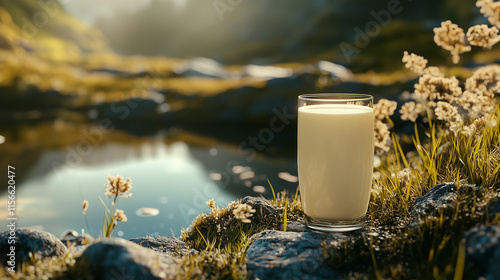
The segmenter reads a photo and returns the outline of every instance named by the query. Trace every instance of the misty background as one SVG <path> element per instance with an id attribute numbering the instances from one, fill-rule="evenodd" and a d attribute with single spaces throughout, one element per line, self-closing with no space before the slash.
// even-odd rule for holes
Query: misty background
<path id="1" fill-rule="evenodd" d="M 343 42 L 354 45 L 357 27 L 364 31 L 366 23 L 375 20 L 373 14 L 387 9 L 389 1 L 349 0 L 290 0 L 258 1 L 156 0 L 122 1 L 118 0 L 100 1 L 63 1 L 68 12 L 101 30 L 114 50 L 122 54 L 132 55 L 161 56 L 184 58 L 202 56 L 213 58 L 224 64 L 245 64 L 249 63 L 266 64 L 301 61 L 312 62 L 323 59 L 347 65 L 339 46 Z M 402 12 L 396 15 L 391 15 L 388 25 L 382 28 L 379 35 L 372 37 L 367 47 L 362 48 L 362 54 L 349 65 L 355 71 L 365 72 L 371 69 L 393 70 L 401 65 L 394 65 L 394 54 L 401 53 L 406 50 L 443 62 L 440 49 L 432 43 L 432 36 L 427 36 L 434 26 L 438 26 L 442 20 L 449 19 L 461 26 L 467 26 L 476 21 L 485 21 L 477 9 L 470 9 L 475 5 L 473 0 L 459 1 L 443 0 L 399 1 Z M 231 3 L 238 4 L 233 7 Z"/>

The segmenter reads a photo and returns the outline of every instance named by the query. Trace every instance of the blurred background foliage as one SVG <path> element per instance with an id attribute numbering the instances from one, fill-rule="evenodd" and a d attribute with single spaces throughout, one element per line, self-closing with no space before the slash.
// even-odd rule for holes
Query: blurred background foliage
<path id="1" fill-rule="evenodd" d="M 352 43 L 356 34 L 354 27 L 364 30 L 365 24 L 375 19 L 371 13 L 386 10 L 388 1 L 349 0 L 311 0 L 244 1 L 219 15 L 215 7 L 216 1 L 188 0 L 143 0 L 125 4 L 121 1 L 61 1 L 64 5 L 56 7 L 57 0 L 45 0 L 41 1 L 25 0 L 14 1 L 2 0 L 0 6 L 13 18 L 11 23 L 7 18 L 2 25 L 4 37 L 8 29 L 20 29 L 33 37 L 37 43 L 53 50 L 54 58 L 62 59 L 66 56 L 91 53 L 113 50 L 120 54 L 185 58 L 200 56 L 213 58 L 225 64 L 273 64 L 287 62 L 315 62 L 319 60 L 328 60 L 347 65 L 339 48 L 341 42 Z M 465 28 L 475 23 L 484 22 L 472 0 L 465 0 L 458 3 L 450 0 L 430 1 L 401 1 L 402 12 L 391 16 L 391 20 L 349 66 L 355 72 L 365 72 L 369 70 L 400 70 L 395 52 L 413 51 L 436 61 L 436 65 L 444 61 L 439 48 L 430 43 L 432 38 L 428 33 L 444 19 L 449 19 Z M 11 37 L 8 41 L 14 45 L 15 39 Z M 43 23 L 48 22 L 39 28 L 38 23 Z M 2 18 L 9 16 L 3 13 Z"/>
<path id="2" fill-rule="evenodd" d="M 213 6 L 215 1 L 192 1 L 187 1 L 181 6 L 172 1 L 152 1 L 134 11 L 120 10 L 110 16 L 97 18 L 94 24 L 105 34 L 113 48 L 122 54 L 141 54 L 153 56 L 182 57 L 202 56 L 214 58 L 226 64 L 264 63 L 269 64 L 294 61 L 307 62 L 315 62 L 319 60 L 329 60 L 341 63 L 346 63 L 339 48 L 340 42 L 352 42 L 356 25 L 364 30 L 365 24 L 374 19 L 370 11 L 387 10 L 388 1 L 349 0 L 311 0 L 244 1 L 232 11 L 225 12 L 221 21 Z M 444 19 L 450 19 L 462 26 L 468 26 L 480 17 L 477 9 L 473 9 L 475 1 L 423 1 L 400 1 L 403 12 L 391 16 L 392 20 L 388 24 L 359 57 L 350 68 L 356 72 L 373 70 L 399 70 L 397 53 L 401 53 L 405 50 L 419 52 L 426 57 L 439 58 L 440 50 L 431 43 L 432 38 L 428 33 Z"/>

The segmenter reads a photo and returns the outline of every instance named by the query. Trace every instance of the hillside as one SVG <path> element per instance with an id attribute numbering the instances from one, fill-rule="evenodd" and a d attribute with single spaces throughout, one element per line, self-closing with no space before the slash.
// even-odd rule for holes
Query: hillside
<path id="1" fill-rule="evenodd" d="M 87 26 L 66 13 L 60 4 L 56 1 L 41 1 L 19 0 L 14 1 L 4 0 L 0 0 L 0 49 L 12 51 L 19 55 L 25 54 L 25 52 L 34 53 L 41 58 L 57 61 L 76 62 L 82 60 L 84 55 L 90 53 L 106 53 L 110 51 L 107 40 L 101 32 L 94 28 Z"/>
<path id="2" fill-rule="evenodd" d="M 188 0 L 183 9 L 176 8 L 172 1 L 151 1 L 149 6 L 132 11 L 114 11 L 113 15 L 98 19 L 95 24 L 109 39 L 111 47 L 119 53 L 188 58 L 195 56 L 212 57 L 226 64 L 272 64 L 286 62 L 314 63 L 320 60 L 328 60 L 348 66 L 355 74 L 373 70 L 377 72 L 399 70 L 400 56 L 405 50 L 423 55 L 435 64 L 447 63 L 446 57 L 432 41 L 432 28 L 438 26 L 442 20 L 449 19 L 465 28 L 473 23 L 485 21 L 480 15 L 472 0 L 456 2 L 448 0 L 398 1 L 393 13 L 388 12 L 388 1 L 354 0 L 340 0 L 332 1 L 318 0 L 234 1 L 240 3 L 223 10 L 217 10 L 212 1 L 198 0 Z M 341 48 L 342 44 L 348 44 L 357 48 L 357 54 L 348 61 L 345 57 Z M 356 46 L 356 38 L 359 34 L 358 29 L 368 37 L 366 45 Z M 371 36 L 366 30 L 367 26 L 375 30 Z M 379 27 L 373 27 L 370 23 L 378 23 Z"/>

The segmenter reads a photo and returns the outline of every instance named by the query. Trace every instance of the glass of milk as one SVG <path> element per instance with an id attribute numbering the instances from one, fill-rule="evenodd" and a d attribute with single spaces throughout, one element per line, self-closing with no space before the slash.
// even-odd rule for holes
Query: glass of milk
<path id="1" fill-rule="evenodd" d="M 356 94 L 319 93 L 299 95 L 298 122 L 298 160 L 299 182 L 302 204 L 305 213 L 308 217 L 307 226 L 313 229 L 330 232 L 339 232 L 355 230 L 363 227 L 365 217 L 368 207 L 372 182 L 374 151 L 374 127 L 373 96 L 364 94 Z"/>

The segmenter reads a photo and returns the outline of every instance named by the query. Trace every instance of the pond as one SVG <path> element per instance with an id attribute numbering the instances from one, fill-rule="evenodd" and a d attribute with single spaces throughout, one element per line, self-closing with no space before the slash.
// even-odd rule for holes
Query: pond
<path id="1" fill-rule="evenodd" d="M 287 190 L 294 194 L 297 187 L 297 172 L 294 136 L 293 132 L 280 139 L 276 137 L 277 142 L 269 144 L 264 151 L 253 156 L 238 149 L 238 139 L 244 140 L 255 132 L 256 128 L 227 128 L 223 130 L 231 136 L 198 134 L 181 129 L 158 130 L 154 134 L 139 135 L 121 130 L 108 131 L 98 134 L 95 126 L 57 120 L 32 124 L 20 123 L 1 131 L 7 140 L 0 147 L 2 166 L 13 165 L 16 169 L 16 208 L 19 227 L 39 227 L 58 236 L 68 229 L 87 232 L 96 237 L 101 234 L 104 215 L 104 207 L 99 197 L 109 206 L 111 201 L 104 194 L 108 174 L 132 178 L 133 194 L 131 198 L 119 198 L 116 207 L 125 211 L 129 221 L 120 223 L 113 235 L 125 238 L 149 235 L 180 235 L 181 228 L 187 228 L 198 214 L 210 211 L 205 202 L 214 197 L 217 206 L 222 207 L 247 195 L 273 197 L 267 182 L 268 178 L 276 191 Z M 0 206 L 1 219 L 7 219 L 7 208 L 5 203 Z M 82 200 L 89 200 L 89 207 L 86 215 L 82 214 Z M 1 200 L 6 202 L 8 194 L 4 191 L 1 195 Z M 284 149 L 288 152 L 279 155 Z M 229 141 L 219 138 L 234 139 Z"/>

